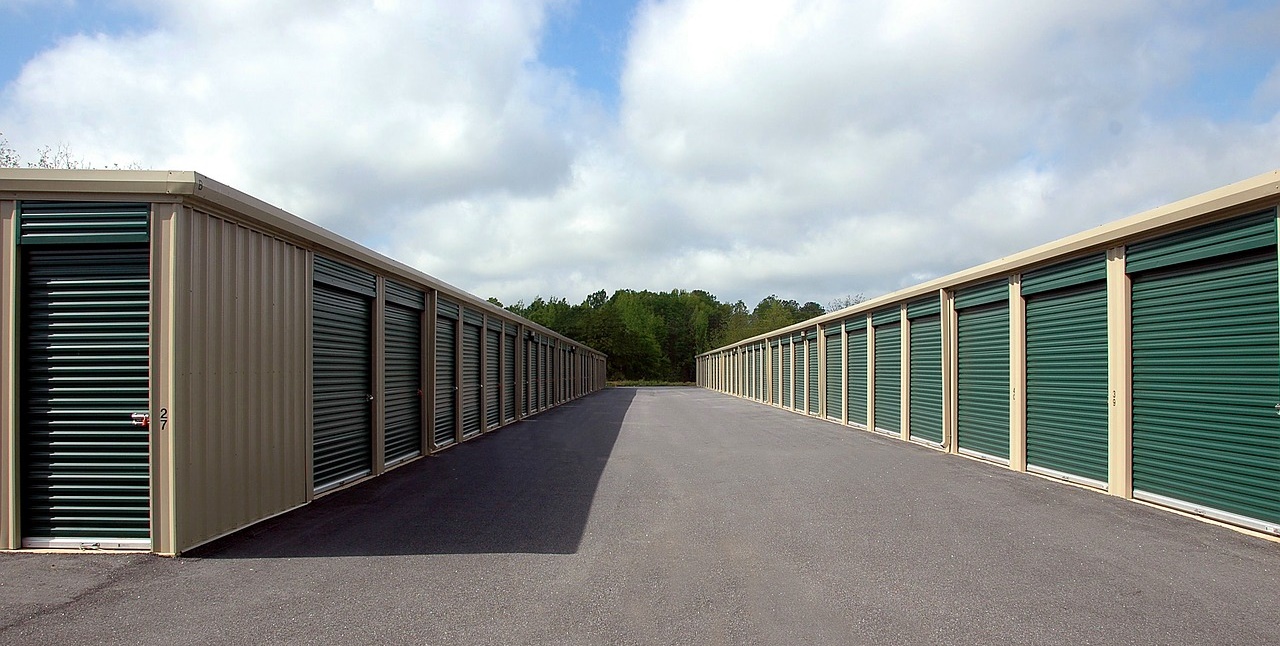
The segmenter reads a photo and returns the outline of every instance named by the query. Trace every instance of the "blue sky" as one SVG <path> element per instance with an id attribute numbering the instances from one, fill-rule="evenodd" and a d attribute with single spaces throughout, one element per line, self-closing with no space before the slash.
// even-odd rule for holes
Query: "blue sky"
<path id="1" fill-rule="evenodd" d="M 208 4 L 178 0 L 0 0 L 0 133 L 29 161 L 43 146 L 66 146 L 82 163 L 200 171 L 483 296 L 510 302 L 554 295 L 576 301 L 599 289 L 701 289 L 752 305 L 768 294 L 823 303 L 850 294 L 880 294 L 1280 167 L 1280 2 L 1255 0 L 1080 0 L 1069 3 L 1028 3 L 1023 0 L 670 0 L 573 2 L 565 0 L 225 0 Z"/>

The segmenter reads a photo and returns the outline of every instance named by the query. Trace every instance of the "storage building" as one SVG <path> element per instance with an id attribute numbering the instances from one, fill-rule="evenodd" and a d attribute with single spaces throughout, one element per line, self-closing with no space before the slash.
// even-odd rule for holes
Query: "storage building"
<path id="1" fill-rule="evenodd" d="M 701 355 L 696 365 L 702 386 L 988 462 L 1207 517 L 1280 536 L 1280 288 L 1277 269 L 1277 209 L 1280 205 L 1280 171 L 1275 171 Z M 766 348 L 761 361 L 742 362 L 743 352 Z M 747 391 L 740 384 L 762 380 L 760 388 Z"/>
<path id="2" fill-rule="evenodd" d="M 0 171 L 0 476 L 0 547 L 134 549 L 173 555 L 307 503 L 321 496 L 604 387 L 605 359 L 600 353 L 234 189 L 193 172 L 5 169 Z"/>

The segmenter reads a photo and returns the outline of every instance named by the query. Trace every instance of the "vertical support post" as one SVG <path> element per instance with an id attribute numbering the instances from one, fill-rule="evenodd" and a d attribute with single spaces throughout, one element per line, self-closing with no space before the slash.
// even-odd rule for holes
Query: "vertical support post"
<path id="1" fill-rule="evenodd" d="M 19 429 L 17 412 L 20 405 L 18 392 L 19 374 L 17 347 L 17 317 L 21 315 L 19 311 L 19 268 L 17 260 L 17 202 L 10 200 L 0 201 L 0 549 L 16 549 L 20 547 L 21 536 L 20 521 L 18 442 Z"/>
<path id="2" fill-rule="evenodd" d="M 876 420 L 875 398 L 876 386 L 875 372 L 876 364 L 876 330 L 873 324 L 871 315 L 869 313 L 866 317 L 867 344 L 867 428 L 872 431 L 876 431 Z"/>
<path id="3" fill-rule="evenodd" d="M 944 289 L 940 289 L 941 306 L 943 390 L 943 447 L 949 453 L 958 453 L 957 415 L 958 407 L 958 317 L 955 307 L 954 294 Z"/>
<path id="4" fill-rule="evenodd" d="M 905 303 L 900 306 L 900 355 L 899 359 L 900 373 L 900 437 L 905 441 L 910 441 L 910 374 L 911 370 L 910 357 L 910 322 L 907 315 L 907 308 Z"/>
<path id="5" fill-rule="evenodd" d="M 425 301 L 422 316 L 424 320 L 420 328 L 423 332 L 424 338 L 421 344 L 423 378 L 422 382 L 423 398 L 421 409 L 421 443 L 424 455 L 432 451 L 434 439 L 436 377 L 435 348 L 436 340 L 437 294 L 435 290 L 426 290 L 424 295 Z"/>
<path id="6" fill-rule="evenodd" d="M 174 414 L 174 396 L 176 392 L 174 361 L 174 342 L 176 330 L 175 274 L 177 270 L 175 238 L 181 206 L 176 204 L 153 204 L 151 210 L 150 260 L 151 265 L 150 288 L 149 408 L 152 422 L 149 426 L 150 436 L 151 483 L 150 490 L 152 552 L 169 555 L 176 554 L 181 547 L 179 518 L 177 512 L 176 469 L 178 449 L 176 442 L 181 435 L 174 431 L 181 420 L 181 410 Z"/>
<path id="7" fill-rule="evenodd" d="M 1016 471 L 1026 471 L 1026 306 L 1021 294 L 1021 274 L 1010 277 L 1009 294 L 1010 324 L 1010 370 L 1009 415 L 1010 423 L 1009 452 L 1009 468 Z"/>
<path id="8" fill-rule="evenodd" d="M 1132 498 L 1132 354 L 1131 331 L 1131 280 L 1127 273 L 1125 247 L 1117 247 L 1107 251 L 1106 269 L 1108 328 L 1108 379 L 1110 392 L 1108 426 L 1108 493 L 1125 498 Z"/>
<path id="9" fill-rule="evenodd" d="M 827 344 L 825 330 L 820 325 L 816 325 L 817 332 L 818 360 L 818 382 L 816 386 L 818 389 L 818 397 L 819 401 L 817 413 L 820 417 L 827 418 L 827 391 L 826 387 L 827 373 L 827 358 L 826 346 Z"/>

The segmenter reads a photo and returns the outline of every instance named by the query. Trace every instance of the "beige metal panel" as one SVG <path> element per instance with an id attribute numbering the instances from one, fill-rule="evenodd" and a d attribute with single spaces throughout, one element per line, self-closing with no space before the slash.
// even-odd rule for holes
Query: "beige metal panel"
<path id="1" fill-rule="evenodd" d="M 432 453 L 434 444 L 433 440 L 435 411 L 435 391 L 436 383 L 435 367 L 436 301 L 436 294 L 434 290 L 426 290 L 424 294 L 425 298 L 422 329 L 424 334 L 421 344 L 423 375 L 423 394 L 421 410 L 421 437 L 422 455 Z"/>
<path id="2" fill-rule="evenodd" d="M 1109 494 L 1132 499 L 1132 355 L 1131 332 L 1131 280 L 1126 271 L 1125 247 L 1117 247 L 1107 251 L 1106 267 L 1108 326 L 1108 380 L 1111 393 L 1108 426 L 1108 490 Z"/>
<path id="3" fill-rule="evenodd" d="M 910 353 L 910 321 L 907 315 L 907 305 L 904 301 L 900 306 L 900 355 L 899 359 L 900 395 L 899 409 L 900 413 L 900 436 L 902 440 L 910 441 L 910 381 L 911 368 Z"/>
<path id="4" fill-rule="evenodd" d="M 176 340 L 176 293 L 175 284 L 177 229 L 183 209 L 173 204 L 153 204 L 151 211 L 150 242 L 150 312 L 149 389 L 151 486 L 150 491 L 152 552 L 171 555 L 178 553 L 177 536 L 178 511 L 176 505 L 176 466 L 174 438 L 178 428 L 171 416 L 175 390 L 174 351 Z"/>
<path id="5" fill-rule="evenodd" d="M 310 267 L 307 250 L 209 214 L 187 210 L 177 228 L 176 296 L 174 362 L 176 387 L 171 412 L 176 466 L 177 550 L 184 550 L 310 501 L 311 494 L 310 427 Z"/>
<path id="6" fill-rule="evenodd" d="M 1237 216 L 1266 207 L 1280 204 L 1280 170 L 1274 170 L 1260 175 L 1109 223 L 987 263 L 865 301 L 859 304 L 800 323 L 765 333 L 769 335 L 793 332 L 816 322 L 821 323 L 847 317 L 851 314 L 871 311 L 896 302 L 905 301 L 942 289 L 951 290 L 1006 275 L 1023 272 L 1058 261 L 1064 258 L 1089 252 L 1101 252 L 1130 242 Z M 765 334 L 738 342 L 743 343 L 759 340 Z"/>
<path id="7" fill-rule="evenodd" d="M 943 301 L 941 311 L 943 369 L 943 446 L 946 451 L 952 453 L 958 453 L 958 442 L 955 441 L 956 437 L 958 402 L 957 386 L 958 382 L 958 330 L 954 296 L 954 292 L 946 290 L 939 290 Z"/>
<path id="8" fill-rule="evenodd" d="M 866 316 L 867 346 L 867 429 L 873 431 L 877 428 L 875 405 L 875 392 L 876 388 L 875 369 L 876 359 L 875 342 L 876 330 L 872 323 L 872 318 L 869 312 Z"/>
<path id="9" fill-rule="evenodd" d="M 1014 275 L 1010 280 L 1010 411 L 1009 468 L 1016 471 L 1026 471 L 1026 311 L 1025 301 L 1021 295 L 1021 275 Z"/>
<path id="10" fill-rule="evenodd" d="M 17 338 L 18 286 L 16 201 L 0 199 L 0 549 L 16 549 L 20 547 L 21 536 L 19 515 L 21 510 L 18 474 L 18 426 L 17 422 L 18 394 Z"/>

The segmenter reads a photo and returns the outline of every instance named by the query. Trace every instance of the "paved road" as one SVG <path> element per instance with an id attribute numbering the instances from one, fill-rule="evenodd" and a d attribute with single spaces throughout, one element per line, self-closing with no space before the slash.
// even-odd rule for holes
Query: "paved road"
<path id="1" fill-rule="evenodd" d="M 1280 545 L 1129 502 L 701 390 L 615 388 L 404 468 L 175 560 L 149 556 L 0 554 L 0 644 L 436 643 L 477 644 L 1251 644 L 1280 642 Z"/>

